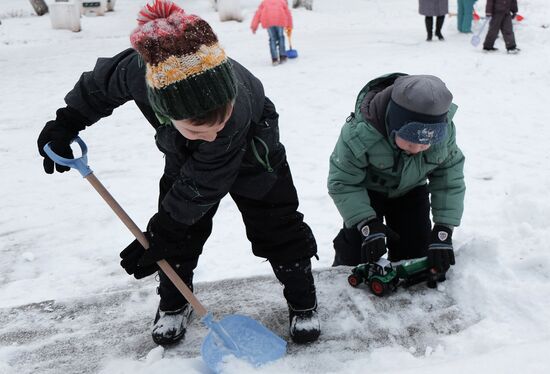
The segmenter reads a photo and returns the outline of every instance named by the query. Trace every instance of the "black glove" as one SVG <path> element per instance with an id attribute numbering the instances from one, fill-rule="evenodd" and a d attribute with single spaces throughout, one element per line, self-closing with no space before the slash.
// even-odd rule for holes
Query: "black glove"
<path id="1" fill-rule="evenodd" d="M 77 133 L 69 131 L 52 120 L 52 121 L 47 122 L 45 126 L 41 132 L 37 141 L 40 155 L 44 157 L 43 164 L 44 169 L 47 174 L 52 174 L 54 171 L 54 163 L 44 151 L 44 146 L 49 143 L 53 151 L 60 156 L 66 158 L 74 158 L 70 145 L 71 141 L 76 137 Z M 70 170 L 70 167 L 57 164 L 55 164 L 55 169 L 61 173 Z"/>
<path id="2" fill-rule="evenodd" d="M 77 136 L 79 131 L 85 128 L 86 124 L 90 124 L 87 120 L 75 110 L 68 107 L 56 110 L 56 119 L 46 123 L 39 136 L 37 142 L 39 152 L 42 157 L 44 157 L 43 164 L 44 169 L 47 174 L 52 174 L 54 171 L 54 163 L 47 155 L 44 150 L 44 146 L 49 143 L 53 151 L 60 156 L 66 158 L 74 158 L 70 145 L 71 141 Z M 70 170 L 70 167 L 55 164 L 55 169 L 61 173 Z"/>
<path id="3" fill-rule="evenodd" d="M 515 12 L 511 12 L 511 18 L 514 19 L 515 19 L 517 14 Z"/>
<path id="4" fill-rule="evenodd" d="M 182 253 L 184 240 L 188 226 L 178 222 L 173 219 L 162 209 L 150 219 L 145 235 L 149 242 L 150 247 L 147 251 L 136 239 L 120 253 L 121 260 L 120 264 L 129 275 L 133 275 L 137 280 L 153 274 L 158 270 L 157 262 L 161 260 L 176 256 Z"/>
<path id="5" fill-rule="evenodd" d="M 428 248 L 428 265 L 432 268 L 439 274 L 443 274 L 448 270 L 450 266 L 455 264 L 455 260 L 452 242 L 452 228 L 442 225 L 436 224 L 432 229 L 430 244 Z"/>
<path id="6" fill-rule="evenodd" d="M 158 267 L 156 263 L 146 266 L 139 266 L 138 264 L 144 254 L 152 249 L 151 242 L 152 244 L 151 235 L 147 232 L 142 233 L 146 236 L 150 244 L 149 250 L 146 251 L 144 247 L 139 242 L 137 239 L 128 245 L 120 254 L 121 260 L 120 264 L 126 271 L 129 275 L 133 275 L 137 280 L 149 276 L 158 271 Z"/>
<path id="7" fill-rule="evenodd" d="M 385 225 L 377 217 L 368 221 L 359 224 L 358 228 L 364 238 L 361 247 L 361 262 L 364 263 L 368 262 L 370 263 L 378 261 L 387 251 L 386 248 L 386 237 L 396 240 L 400 238 L 395 232 Z"/>

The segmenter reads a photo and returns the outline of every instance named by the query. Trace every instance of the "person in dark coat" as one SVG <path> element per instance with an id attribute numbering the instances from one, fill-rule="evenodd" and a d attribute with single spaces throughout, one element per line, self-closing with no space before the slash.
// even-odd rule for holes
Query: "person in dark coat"
<path id="1" fill-rule="evenodd" d="M 500 30 L 503 36 L 508 53 L 516 54 L 520 51 L 517 47 L 513 30 L 512 20 L 514 19 L 518 11 L 517 0 L 487 0 L 486 7 L 486 16 L 490 18 L 489 29 L 484 42 L 483 49 L 490 52 L 499 50 L 493 46 Z"/>
<path id="2" fill-rule="evenodd" d="M 419 0 L 419 13 L 425 16 L 425 23 L 427 34 L 427 41 L 431 41 L 433 36 L 433 17 L 436 17 L 436 25 L 435 34 L 439 40 L 443 41 L 444 39 L 441 30 L 444 22 L 445 16 L 448 12 L 448 0 Z"/>
<path id="3" fill-rule="evenodd" d="M 69 169 L 56 164 L 44 153 L 43 146 L 48 143 L 59 156 L 73 158 L 69 144 L 80 131 L 112 113 L 115 108 L 129 101 L 134 101 L 146 118 L 156 129 L 156 144 L 165 156 L 164 173 L 160 181 L 158 210 L 149 221 L 146 233 L 151 246 L 147 251 L 135 240 L 121 252 L 121 265 L 128 273 L 139 279 L 158 272 L 160 281 L 158 292 L 160 298 L 152 333 L 153 341 L 162 345 L 175 343 L 184 337 L 191 311 L 189 304 L 155 263 L 165 258 L 191 289 L 194 271 L 205 242 L 211 233 L 213 218 L 223 197 L 229 193 L 241 212 L 253 253 L 269 261 L 278 280 L 282 283 L 289 310 L 291 339 L 299 343 L 314 341 L 320 335 L 315 288 L 310 259 L 317 253 L 316 240 L 298 209 L 298 199 L 283 145 L 279 141 L 278 114 L 274 105 L 265 95 L 262 83 L 239 63 L 226 56 L 209 24 L 198 16 L 188 14 L 168 0 L 156 0 L 153 5 L 143 8 L 138 17 L 139 25 L 131 36 L 132 47 L 111 58 L 99 58 L 93 71 L 84 73 L 72 91 L 65 97 L 66 107 L 57 110 L 56 119 L 47 123 L 38 138 L 39 153 L 44 157 L 44 168 L 47 173 L 62 172 Z"/>

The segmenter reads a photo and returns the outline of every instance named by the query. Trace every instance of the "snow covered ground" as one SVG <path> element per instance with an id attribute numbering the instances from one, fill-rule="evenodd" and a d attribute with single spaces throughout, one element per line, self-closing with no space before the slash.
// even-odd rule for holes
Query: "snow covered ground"
<path id="1" fill-rule="evenodd" d="M 525 20 L 514 27 L 521 55 L 507 56 L 501 39 L 497 40 L 498 53 L 487 55 L 469 45 L 470 36 L 457 33 L 455 17 L 446 20 L 443 31 L 447 41 L 426 43 L 423 18 L 418 15 L 415 0 L 314 0 L 314 11 L 296 10 L 293 46 L 301 56 L 279 67 L 271 67 L 265 30 L 252 35 L 248 27 L 258 0 L 241 0 L 245 21 L 220 23 L 208 0 L 179 0 L 179 5 L 209 21 L 229 54 L 258 76 L 281 114 L 280 125 L 304 213 L 318 240 L 320 261 L 313 261 L 319 290 L 323 333 L 320 343 L 305 347 L 289 346 L 289 357 L 258 370 L 231 363 L 226 372 L 299 373 L 389 372 L 422 373 L 428 371 L 510 373 L 550 373 L 550 223 L 550 176 L 548 146 L 550 109 L 547 103 L 550 92 L 550 8 L 545 0 L 521 0 L 519 6 Z M 133 238 L 77 172 L 46 176 L 36 148 L 36 138 L 44 123 L 51 118 L 82 72 L 91 69 L 97 57 L 112 55 L 129 46 L 128 37 L 143 1 L 117 0 L 114 11 L 103 17 L 82 17 L 82 33 L 51 29 L 49 16 L 35 17 L 27 0 L 1 0 L 0 13 L 0 197 L 0 373 L 206 373 L 197 349 L 206 332 L 195 319 L 187 340 L 169 351 L 154 347 L 148 331 L 156 306 L 155 279 L 137 281 L 127 276 L 118 265 L 118 254 Z M 327 162 L 344 120 L 353 109 L 357 93 L 369 79 L 393 71 L 440 75 L 453 93 L 459 109 L 455 118 L 458 142 L 466 156 L 466 208 L 462 225 L 455 232 L 457 264 L 437 291 L 418 286 L 381 299 L 346 284 L 347 268 L 332 269 L 332 239 L 342 223 L 326 191 Z M 196 271 L 199 298 L 219 316 L 236 312 L 257 318 L 287 339 L 285 304 L 268 265 L 251 254 L 238 211 L 230 199 L 224 199 L 216 216 L 214 230 Z M 162 159 L 152 140 L 153 131 L 131 102 L 81 134 L 89 146 L 89 165 L 129 214 L 143 228 L 155 209 Z M 248 298 L 241 300 L 238 292 L 245 287 Z M 475 6 L 483 14 L 484 1 Z"/>

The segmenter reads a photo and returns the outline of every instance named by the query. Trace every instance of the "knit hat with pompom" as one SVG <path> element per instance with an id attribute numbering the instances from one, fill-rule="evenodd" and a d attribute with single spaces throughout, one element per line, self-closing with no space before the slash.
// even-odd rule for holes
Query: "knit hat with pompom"
<path id="1" fill-rule="evenodd" d="M 146 78 L 149 101 L 155 111 L 159 114 L 175 120 L 199 118 L 211 110 L 221 107 L 236 97 L 236 82 L 232 67 L 223 49 L 219 46 L 217 37 L 207 22 L 195 15 L 186 14 L 180 7 L 168 0 L 155 0 L 153 4 L 143 7 L 138 16 L 138 26 L 131 35 L 130 40 L 134 49 L 138 52 L 146 64 Z"/>

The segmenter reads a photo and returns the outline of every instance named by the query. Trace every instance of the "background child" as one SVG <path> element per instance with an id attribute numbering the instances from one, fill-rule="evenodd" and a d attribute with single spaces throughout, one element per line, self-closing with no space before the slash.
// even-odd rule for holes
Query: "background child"
<path id="1" fill-rule="evenodd" d="M 452 104 L 452 95 L 440 79 L 430 75 L 406 75 L 395 73 L 371 81 L 359 92 L 355 111 L 346 121 L 330 159 L 328 183 L 329 193 L 344 220 L 344 227 L 334 240 L 335 258 L 333 265 L 355 265 L 366 262 L 375 262 L 389 250 L 388 259 L 392 261 L 428 256 L 430 267 L 436 270 L 440 281 L 444 280 L 446 271 L 455 261 L 451 237 L 454 227 L 460 224 L 463 211 L 465 188 L 463 171 L 464 157 L 455 142 L 455 129 L 452 119 L 456 111 L 456 106 Z M 435 225 L 431 228 L 430 209 Z"/>
<path id="2" fill-rule="evenodd" d="M 483 49 L 486 51 L 494 51 L 499 50 L 493 46 L 498 34 L 501 30 L 508 53 L 517 54 L 520 50 L 516 45 L 512 22 L 518 11 L 517 0 L 487 0 L 486 7 L 486 16 L 491 17 L 488 32 L 485 39 Z"/>
<path id="3" fill-rule="evenodd" d="M 292 28 L 292 17 L 286 0 L 263 0 L 260 4 L 251 23 L 251 28 L 253 33 L 256 33 L 259 24 L 268 31 L 270 50 L 273 65 L 287 61 L 284 33 L 284 28 Z"/>

